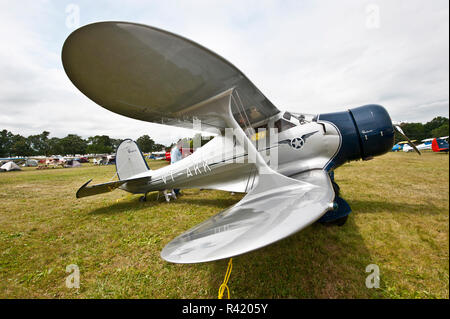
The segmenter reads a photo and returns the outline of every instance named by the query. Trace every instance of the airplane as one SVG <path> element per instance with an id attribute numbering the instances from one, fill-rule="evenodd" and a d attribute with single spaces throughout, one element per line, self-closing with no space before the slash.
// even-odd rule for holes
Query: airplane
<path id="1" fill-rule="evenodd" d="M 429 138 L 421 140 L 422 144 L 417 145 L 417 148 L 420 150 L 430 150 L 432 149 L 431 145 L 434 138 Z"/>
<path id="2" fill-rule="evenodd" d="M 446 143 L 445 138 L 430 138 L 424 139 L 421 141 L 422 143 L 416 146 L 418 150 L 432 150 L 436 152 L 435 149 L 439 149 L 439 148 L 436 143 L 436 148 L 432 148 L 432 145 L 433 141 L 437 139 L 438 140 L 443 142 L 442 146 L 445 150 L 445 146 L 444 144 Z M 404 145 L 403 147 L 403 151 L 406 152 L 410 152 L 414 150 L 410 145 Z"/>
<path id="3" fill-rule="evenodd" d="M 24 157 L 6 157 L 4 158 L 0 158 L 0 161 L 22 161 L 28 159 Z"/>
<path id="4" fill-rule="evenodd" d="M 390 150 L 394 152 L 403 150 L 403 147 L 408 144 L 410 143 L 407 141 L 402 141 L 400 142 L 399 142 L 392 147 L 392 149 Z M 417 141 L 415 140 L 410 141 L 413 143 L 414 143 Z"/>
<path id="5" fill-rule="evenodd" d="M 449 151 L 449 145 L 447 141 L 443 138 L 434 138 L 432 142 L 432 150 L 435 152 L 444 152 L 448 153 Z M 448 136 L 447 137 L 448 139 Z"/>
<path id="6" fill-rule="evenodd" d="M 150 152 L 152 153 L 147 156 L 148 159 L 154 159 L 158 160 L 161 159 L 165 160 L 166 158 L 166 151 L 160 151 L 158 152 Z"/>
<path id="7" fill-rule="evenodd" d="M 177 127 L 189 128 L 216 134 L 214 138 L 192 154 L 175 163 L 156 170 L 150 170 L 136 143 L 127 138 L 118 147 L 116 153 L 116 169 L 119 180 L 91 186 L 89 181 L 80 187 L 76 194 L 78 198 L 109 192 L 118 188 L 134 194 L 144 194 L 140 199 L 145 200 L 149 192 L 171 189 L 199 188 L 247 193 L 239 202 L 180 235 L 167 244 L 161 252 L 161 257 L 170 263 L 194 263 L 207 262 L 236 256 L 264 247 L 289 236 L 318 221 L 325 224 L 343 225 L 351 211 L 349 204 L 339 196 L 339 187 L 334 180 L 334 170 L 345 163 L 362 159 L 367 161 L 392 149 L 395 129 L 408 140 L 400 128 L 394 125 L 386 109 L 380 105 L 370 104 L 330 113 L 309 114 L 281 111 L 270 102 L 242 72 L 225 59 L 195 42 L 161 29 L 131 22 L 98 22 L 78 28 L 66 39 L 62 51 L 62 63 L 67 76 L 80 91 L 97 104 L 113 112 L 135 119 Z"/>

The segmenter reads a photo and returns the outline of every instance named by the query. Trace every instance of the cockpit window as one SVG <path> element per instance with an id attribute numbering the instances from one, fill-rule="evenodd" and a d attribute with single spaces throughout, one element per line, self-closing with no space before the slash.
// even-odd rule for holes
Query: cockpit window
<path id="1" fill-rule="evenodd" d="M 278 129 L 278 132 L 282 132 L 291 128 L 295 127 L 296 125 L 282 118 L 281 118 L 274 123 L 274 127 Z"/>

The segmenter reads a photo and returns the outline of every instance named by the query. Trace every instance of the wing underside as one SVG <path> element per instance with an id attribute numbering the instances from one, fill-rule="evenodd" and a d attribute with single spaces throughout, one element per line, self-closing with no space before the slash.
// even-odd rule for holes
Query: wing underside
<path id="1" fill-rule="evenodd" d="M 166 31 L 144 25 L 124 22 L 101 22 L 84 26 L 73 32 L 64 43 L 62 54 L 63 66 L 68 76 L 76 87 L 89 98 L 106 109 L 131 118 L 157 123 L 192 128 L 196 112 L 191 112 L 202 102 L 227 90 L 234 89 L 235 99 L 243 109 L 234 109 L 235 115 L 244 113 L 245 120 L 254 123 L 274 115 L 280 112 L 250 81 L 241 71 L 220 56 L 194 42 Z M 226 127 L 222 119 L 211 116 L 201 117 L 202 128 L 222 129 Z"/>
<path id="2" fill-rule="evenodd" d="M 290 179 L 293 181 L 285 186 L 273 187 L 277 182 L 277 176 L 269 175 L 261 175 L 258 185 L 245 196 L 240 202 L 205 221 L 177 237 L 166 246 L 161 253 L 162 258 L 168 261 L 178 263 L 194 263 L 211 261 L 236 256 L 263 247 L 293 234 L 306 227 L 318 219 L 331 208 L 330 204 L 334 201 L 334 194 L 328 174 L 321 170 L 314 170 L 297 177 L 302 180 Z"/>

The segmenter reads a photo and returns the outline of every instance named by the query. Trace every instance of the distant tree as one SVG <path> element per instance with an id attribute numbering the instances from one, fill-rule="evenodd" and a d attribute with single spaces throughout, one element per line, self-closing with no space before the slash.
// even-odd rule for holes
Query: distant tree
<path id="1" fill-rule="evenodd" d="M 136 142 L 139 147 L 141 151 L 146 153 L 148 152 L 152 152 L 154 149 L 155 143 L 153 139 L 151 139 L 148 135 L 144 135 L 140 137 L 139 137 Z"/>
<path id="2" fill-rule="evenodd" d="M 441 127 L 436 128 L 431 131 L 431 136 L 434 137 L 438 137 L 449 136 L 449 124 L 447 123 L 440 126 Z"/>
<path id="3" fill-rule="evenodd" d="M 40 135 L 40 149 L 39 149 L 41 156 L 42 154 L 48 157 L 50 148 L 48 143 L 49 139 L 48 137 L 50 134 L 51 133 L 47 131 L 43 131 Z"/>
<path id="4" fill-rule="evenodd" d="M 27 139 L 33 151 L 33 155 L 35 155 L 39 154 L 39 149 L 38 151 L 39 145 L 39 135 L 29 135 Z"/>
<path id="5" fill-rule="evenodd" d="M 31 144 L 28 139 L 18 134 L 12 137 L 12 143 L 10 153 L 15 156 L 29 156 L 33 155 L 33 150 L 31 146 Z"/>
<path id="6" fill-rule="evenodd" d="M 48 156 L 50 151 L 49 142 L 49 141 L 48 137 L 50 133 L 48 131 L 44 131 L 40 134 L 36 135 L 29 135 L 28 139 L 35 155 L 43 155 Z"/>
<path id="7" fill-rule="evenodd" d="M 189 147 L 195 150 L 194 147 L 194 143 L 196 147 L 195 148 L 199 146 L 201 147 L 203 146 L 211 140 L 215 136 L 202 136 L 202 134 L 201 133 L 197 133 L 192 137 L 194 138 L 185 138 L 182 140 L 188 141 L 188 144 L 183 144 L 184 146 L 189 145 Z"/>
<path id="8" fill-rule="evenodd" d="M 401 127 L 404 132 L 411 140 L 415 140 L 420 141 L 428 136 L 427 135 L 424 125 L 421 123 L 404 123 L 400 125 L 402 126 Z"/>
<path id="9" fill-rule="evenodd" d="M 63 148 L 61 144 L 61 139 L 56 137 L 52 137 L 54 138 L 50 138 L 48 142 L 49 148 L 48 155 L 62 155 L 63 153 Z"/>
<path id="10" fill-rule="evenodd" d="M 111 139 L 112 146 L 115 151 L 117 148 L 123 140 L 121 139 Z"/>
<path id="11" fill-rule="evenodd" d="M 86 152 L 87 144 L 86 140 L 83 139 L 79 136 L 75 134 L 70 134 L 65 137 L 61 139 L 60 139 L 59 143 L 61 147 L 62 151 L 62 155 L 66 155 L 85 154 Z"/>
<path id="12" fill-rule="evenodd" d="M 8 131 L 5 129 L 0 132 L 0 156 L 4 157 L 9 156 L 11 156 L 11 150 L 13 135 L 13 133 Z"/>
<path id="13" fill-rule="evenodd" d="M 15 156 L 48 155 L 65 155 L 86 154 L 86 152 L 100 154 L 113 152 L 121 143 L 123 139 L 113 139 L 106 135 L 98 135 L 90 137 L 86 140 L 75 134 L 70 134 L 63 138 L 54 137 L 49 138 L 50 132 L 44 131 L 40 134 L 27 136 L 27 138 L 20 135 L 15 135 L 4 128 L 0 133 L 0 157 Z M 155 143 L 148 135 L 143 135 L 136 141 L 143 152 L 159 151 L 164 150 L 167 146 Z"/>
<path id="14" fill-rule="evenodd" d="M 96 135 L 98 136 L 90 137 L 88 138 L 86 152 L 90 154 L 99 154 L 112 153 L 114 149 L 113 145 L 113 141 L 106 135 Z"/>
<path id="15" fill-rule="evenodd" d="M 161 144 L 155 144 L 152 151 L 165 151 L 166 147 L 165 145 Z"/>
<path id="16" fill-rule="evenodd" d="M 440 116 L 433 118 L 431 121 L 427 122 L 424 126 L 425 132 L 427 136 L 428 137 L 432 137 L 432 131 L 446 124 L 448 125 L 449 123 L 449 119 L 445 117 Z"/>
<path id="17" fill-rule="evenodd" d="M 426 138 L 434 137 L 447 136 L 449 131 L 449 119 L 445 117 L 439 116 L 424 124 L 420 123 L 403 123 L 400 125 L 402 129 L 409 138 L 418 142 Z M 405 138 L 396 132 L 394 141 L 397 143 Z"/>

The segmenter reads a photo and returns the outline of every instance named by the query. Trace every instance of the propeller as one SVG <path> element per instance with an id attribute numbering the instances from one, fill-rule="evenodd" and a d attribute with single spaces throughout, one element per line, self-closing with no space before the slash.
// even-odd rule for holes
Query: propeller
<path id="1" fill-rule="evenodd" d="M 409 145 L 420 155 L 421 155 L 421 153 L 417 148 L 405 134 L 399 125 L 394 124 L 393 127 L 407 140 Z"/>

